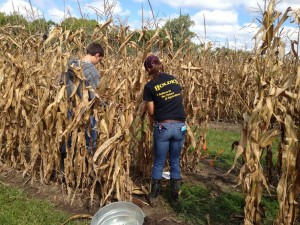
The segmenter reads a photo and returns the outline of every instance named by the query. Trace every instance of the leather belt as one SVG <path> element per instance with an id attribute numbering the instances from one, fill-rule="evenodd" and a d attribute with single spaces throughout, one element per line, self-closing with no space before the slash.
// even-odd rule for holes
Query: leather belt
<path id="1" fill-rule="evenodd" d="M 164 120 L 160 121 L 155 121 L 158 123 L 175 123 L 173 122 L 177 123 L 179 122 L 183 123 L 186 121 L 176 120 Z"/>

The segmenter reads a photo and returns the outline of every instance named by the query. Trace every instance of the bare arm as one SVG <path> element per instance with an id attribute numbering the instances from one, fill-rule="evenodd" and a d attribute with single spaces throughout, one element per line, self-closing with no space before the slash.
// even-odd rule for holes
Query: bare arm
<path id="1" fill-rule="evenodd" d="M 152 101 L 150 102 L 146 102 L 146 109 L 147 109 L 150 120 L 151 126 L 153 125 L 154 121 L 154 102 Z"/>

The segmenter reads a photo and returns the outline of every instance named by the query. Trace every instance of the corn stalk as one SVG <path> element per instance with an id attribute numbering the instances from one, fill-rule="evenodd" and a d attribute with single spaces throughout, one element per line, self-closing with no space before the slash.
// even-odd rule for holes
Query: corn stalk
<path id="1" fill-rule="evenodd" d="M 275 139 L 281 137 L 281 141 L 278 148 L 278 162 L 280 162 L 280 178 L 277 189 L 279 208 L 279 214 L 275 224 L 294 224 L 297 217 L 298 209 L 298 205 L 297 201 L 299 194 L 299 168 L 296 163 L 299 162 L 299 119 L 298 115 L 300 110 L 299 106 L 299 72 L 294 68 L 287 77 L 284 72 L 284 67 L 286 62 L 284 57 L 285 51 L 285 45 L 281 39 L 279 30 L 282 25 L 287 19 L 290 8 L 282 15 L 275 11 L 275 1 L 270 1 L 266 11 L 264 12 L 262 26 L 255 37 L 261 45 L 256 54 L 253 69 L 256 75 L 256 94 L 254 99 L 253 106 L 249 113 L 244 113 L 244 124 L 236 158 L 237 159 L 241 154 L 245 160 L 245 164 L 241 168 L 239 176 L 239 182 L 242 186 L 245 197 L 245 224 L 262 224 L 262 217 L 264 210 L 261 204 L 264 186 L 270 194 L 269 188 L 261 165 L 262 150 L 273 143 Z M 279 22 L 275 24 L 277 18 Z"/>

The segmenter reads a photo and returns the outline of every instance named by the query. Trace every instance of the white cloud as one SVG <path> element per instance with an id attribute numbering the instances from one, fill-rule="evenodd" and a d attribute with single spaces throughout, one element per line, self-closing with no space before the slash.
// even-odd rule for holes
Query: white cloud
<path id="1" fill-rule="evenodd" d="M 199 36 L 197 42 L 201 42 L 203 43 L 209 41 L 213 42 L 215 45 L 224 46 L 228 46 L 232 48 L 248 48 L 252 46 L 252 38 L 255 34 L 259 27 L 255 24 L 249 24 L 239 25 L 238 18 L 238 12 L 231 10 L 223 11 L 225 10 L 214 10 L 210 11 L 206 10 L 203 10 L 190 17 L 196 24 L 190 29 Z M 204 19 L 203 14 L 205 17 L 205 26 L 204 23 Z"/>
<path id="2" fill-rule="evenodd" d="M 107 6 L 104 6 L 104 0 L 94 1 L 96 0 L 90 1 L 83 1 L 85 0 L 80 1 L 80 8 L 79 10 L 78 2 L 74 0 L 72 0 L 74 4 L 66 6 L 65 13 L 64 11 L 57 8 L 55 8 L 51 13 L 49 10 L 48 14 L 51 15 L 55 15 L 50 18 L 54 21 L 59 21 L 59 17 L 61 16 L 61 21 L 64 17 L 68 17 L 70 16 L 74 17 L 79 18 L 81 17 L 80 13 L 80 9 L 83 14 L 83 18 L 97 19 L 99 20 L 106 19 L 111 16 L 111 15 L 116 16 L 126 17 L 130 15 L 130 11 L 126 9 L 123 9 L 119 1 L 110 0 L 105 2 Z M 42 1 L 44 0 L 39 0 Z"/>
<path id="3" fill-rule="evenodd" d="M 51 1 L 45 0 L 31 0 L 32 4 L 37 7 L 40 8 L 47 8 L 48 6 L 48 9 L 51 4 L 51 6 L 53 5 Z"/>
<path id="4" fill-rule="evenodd" d="M 65 12 L 57 8 L 52 8 L 48 10 L 47 13 L 49 17 L 49 19 L 57 23 L 59 23 L 67 16 Z"/>
<path id="5" fill-rule="evenodd" d="M 32 6 L 32 9 L 29 3 L 23 0 L 8 0 L 7 2 L 2 5 L 0 5 L 0 11 L 6 13 L 4 14 L 9 15 L 15 12 L 23 16 L 28 19 L 32 20 L 41 17 L 42 14 L 36 7 Z"/>
<path id="6" fill-rule="evenodd" d="M 298 34 L 299 32 L 298 28 L 290 26 L 285 26 L 283 27 L 282 36 L 286 36 L 289 40 L 297 40 L 298 38 Z"/>
<path id="7" fill-rule="evenodd" d="M 206 25 L 219 24 L 238 24 L 238 13 L 235 11 L 228 11 L 216 10 L 210 11 L 206 10 L 202 10 L 191 17 L 191 19 L 197 23 L 204 23 L 204 16 Z"/>
<path id="8" fill-rule="evenodd" d="M 243 33 L 240 31 L 241 27 L 237 25 L 212 25 L 204 27 L 204 25 L 196 24 L 192 29 L 192 31 L 201 36 L 204 37 L 206 31 L 206 36 L 210 38 L 211 39 L 219 39 L 219 41 L 221 41 L 228 38 L 233 38 L 235 34 L 236 35 Z"/>
<path id="9" fill-rule="evenodd" d="M 210 0 L 206 1 L 186 0 L 161 0 L 161 2 L 171 6 L 174 7 L 189 7 L 203 9 L 229 9 L 233 7 L 235 1 L 233 0 Z"/>
<path id="10" fill-rule="evenodd" d="M 221 10 L 228 10 L 233 9 L 239 7 L 244 7 L 248 12 L 252 12 L 259 8 L 264 9 L 265 5 L 265 1 L 263 0 L 213 0 L 203 1 L 197 0 L 199 1 L 193 0 L 159 0 L 163 3 L 175 8 L 185 8 L 187 7 L 195 9 L 206 10 L 218 9 Z M 300 0 L 280 0 L 282 1 L 277 0 L 278 4 L 276 4 L 276 9 L 282 12 L 283 12 L 289 7 L 291 7 L 295 9 L 300 7 Z M 138 1 L 140 0 L 136 0 L 134 1 Z"/>
<path id="11" fill-rule="evenodd" d="M 121 5 L 119 1 L 114 1 L 112 0 L 108 1 L 106 6 L 104 6 L 104 1 L 102 0 L 100 1 L 92 1 L 84 5 L 84 11 L 88 13 L 95 13 L 95 9 L 100 15 L 104 15 L 106 13 L 114 15 L 126 16 L 130 15 L 130 11 L 128 10 L 124 10 Z"/>
<path id="12" fill-rule="evenodd" d="M 225 47 L 225 43 L 232 45 L 231 47 L 239 46 L 243 46 L 247 45 L 250 49 L 253 45 L 253 39 L 252 39 L 258 30 L 258 25 L 254 23 L 250 24 L 241 24 L 238 20 L 243 17 L 243 15 L 239 15 L 237 10 L 242 7 L 254 17 L 261 18 L 253 13 L 257 12 L 259 8 L 264 9 L 264 1 L 260 1 L 258 7 L 257 1 L 245 0 L 225 1 L 222 4 L 217 0 L 213 0 L 208 2 L 200 2 L 196 4 L 202 8 L 205 4 L 208 8 L 204 10 L 202 10 L 191 16 L 191 18 L 195 23 L 191 30 L 197 34 L 200 39 L 200 42 L 204 42 L 211 41 Z M 293 8 L 299 8 L 300 4 L 300 0 L 287 0 L 282 2 L 276 6 L 276 10 L 283 12 L 290 6 Z M 298 35 L 297 31 L 292 24 L 290 28 L 285 26 L 281 37 L 284 38 L 295 40 Z M 206 27 L 204 27 L 204 21 L 203 14 L 205 17 Z M 193 2 L 187 1 L 183 4 L 190 4 Z M 169 2 L 171 5 L 171 1 L 165 0 L 165 2 Z M 213 9 L 208 9 L 210 6 Z M 221 5 L 216 5 L 220 3 Z"/>
<path id="13" fill-rule="evenodd" d="M 263 10 L 264 10 L 266 6 L 266 9 L 268 5 L 269 4 L 265 5 L 264 1 L 259 1 L 243 0 L 239 0 L 237 1 L 238 3 L 236 4 L 243 6 L 248 10 L 246 11 L 252 12 L 260 8 Z M 300 0 L 280 0 L 282 1 L 277 0 L 277 5 L 276 3 L 275 8 L 277 11 L 284 12 L 288 7 L 292 7 L 294 9 L 300 8 Z"/>

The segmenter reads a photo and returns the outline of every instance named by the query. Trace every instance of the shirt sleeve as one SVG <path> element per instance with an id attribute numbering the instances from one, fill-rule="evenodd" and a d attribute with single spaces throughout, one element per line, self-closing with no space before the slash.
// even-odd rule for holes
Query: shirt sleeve
<path id="1" fill-rule="evenodd" d="M 146 84 L 144 88 L 143 99 L 144 101 L 149 102 L 154 101 L 152 93 L 150 89 Z"/>

